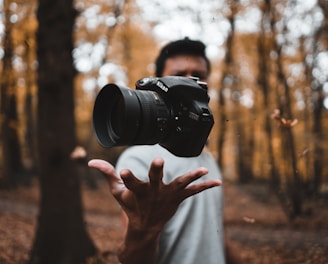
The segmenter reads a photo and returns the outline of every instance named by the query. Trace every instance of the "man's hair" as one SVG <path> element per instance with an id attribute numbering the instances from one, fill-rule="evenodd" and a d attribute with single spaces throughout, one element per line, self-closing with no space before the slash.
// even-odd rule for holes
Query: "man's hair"
<path id="1" fill-rule="evenodd" d="M 172 57 L 179 55 L 187 55 L 200 56 L 204 58 L 206 62 L 208 70 L 209 73 L 210 71 L 210 62 L 206 55 L 205 51 L 206 47 L 204 43 L 200 41 L 196 40 L 190 40 L 190 39 L 186 37 L 186 38 L 172 42 L 169 43 L 162 48 L 155 62 L 155 65 L 156 69 L 155 73 L 157 77 L 162 77 L 163 72 L 166 60 Z"/>

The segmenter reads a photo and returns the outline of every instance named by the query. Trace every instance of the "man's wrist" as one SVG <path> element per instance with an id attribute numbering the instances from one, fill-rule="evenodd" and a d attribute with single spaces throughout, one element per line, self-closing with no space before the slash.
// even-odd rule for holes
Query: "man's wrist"
<path id="1" fill-rule="evenodd" d="M 160 232 L 159 230 L 143 229 L 138 228 L 128 225 L 127 232 L 124 241 L 119 251 L 119 260 L 123 263 L 141 263 L 141 261 L 146 264 L 154 263 L 157 255 L 158 247 L 158 243 Z"/>

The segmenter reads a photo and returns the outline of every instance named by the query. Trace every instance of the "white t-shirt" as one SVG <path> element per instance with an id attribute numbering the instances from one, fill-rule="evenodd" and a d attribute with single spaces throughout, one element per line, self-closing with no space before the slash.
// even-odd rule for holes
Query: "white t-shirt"
<path id="1" fill-rule="evenodd" d="M 162 264 L 225 264 L 224 251 L 223 209 L 223 202 L 222 187 L 215 187 L 204 191 L 183 201 L 175 214 L 166 225 L 160 235 L 159 252 L 157 263 Z M 204 151 L 198 157 L 184 158 L 175 156 L 159 145 L 133 146 L 124 151 L 117 162 L 116 169 L 118 173 L 123 169 L 130 169 L 139 180 L 149 181 L 148 172 L 151 163 L 155 158 L 160 157 L 164 159 L 164 173 L 163 182 L 167 183 L 191 170 L 201 167 L 206 167 L 209 173 L 197 181 L 204 181 L 210 179 L 221 179 L 221 174 L 215 161 L 210 154 Z"/>

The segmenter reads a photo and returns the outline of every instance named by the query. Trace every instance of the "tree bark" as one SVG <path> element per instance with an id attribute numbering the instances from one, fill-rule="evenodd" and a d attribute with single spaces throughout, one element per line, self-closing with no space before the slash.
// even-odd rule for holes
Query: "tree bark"
<path id="1" fill-rule="evenodd" d="M 74 112 L 73 81 L 75 74 L 72 57 L 73 42 L 72 35 L 74 20 L 76 15 L 72 0 L 60 0 L 54 1 L 40 0 L 37 14 L 39 25 L 37 36 L 37 55 L 39 63 L 38 76 L 38 147 L 40 159 L 40 174 L 41 200 L 36 237 L 30 259 L 30 263 L 62 264 L 67 263 L 85 263 L 87 259 L 96 255 L 96 250 L 86 231 L 83 219 L 79 180 L 76 165 L 69 155 L 76 145 Z"/>

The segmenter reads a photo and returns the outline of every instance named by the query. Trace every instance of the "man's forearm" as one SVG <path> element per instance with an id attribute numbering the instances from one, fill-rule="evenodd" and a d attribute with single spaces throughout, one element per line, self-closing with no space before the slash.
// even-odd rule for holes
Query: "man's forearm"
<path id="1" fill-rule="evenodd" d="M 141 264 L 139 263 L 148 264 L 154 264 L 157 256 L 158 248 L 159 232 L 144 231 L 136 230 L 132 228 L 128 228 L 123 244 L 120 248 L 118 256 L 121 263 L 126 264 Z"/>

